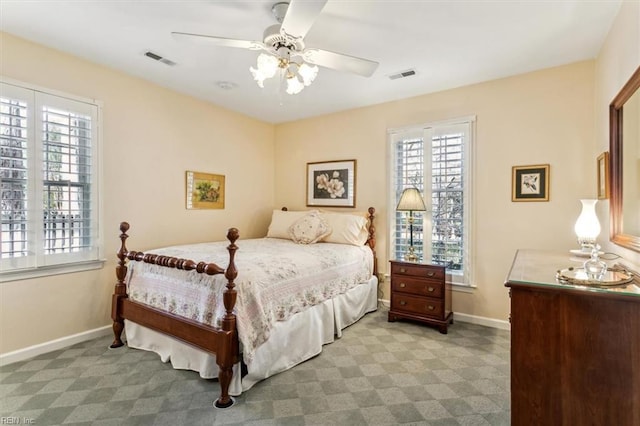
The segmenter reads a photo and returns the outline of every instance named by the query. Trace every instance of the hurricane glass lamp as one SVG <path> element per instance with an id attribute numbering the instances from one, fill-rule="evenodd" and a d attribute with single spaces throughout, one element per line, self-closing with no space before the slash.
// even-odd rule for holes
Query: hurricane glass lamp
<path id="1" fill-rule="evenodd" d="M 396 208 L 397 211 L 408 211 L 408 221 L 410 229 L 410 246 L 408 251 L 404 257 L 405 260 L 411 262 L 416 262 L 420 259 L 415 252 L 415 249 L 413 245 L 413 226 L 414 220 L 413 211 L 426 211 L 426 207 L 420 191 L 417 188 L 413 187 L 411 188 L 404 189 Z"/>
<path id="2" fill-rule="evenodd" d="M 596 214 L 595 207 L 597 200 L 595 199 L 581 199 L 582 210 L 575 224 L 574 228 L 580 247 L 580 252 L 586 256 L 591 255 L 592 249 L 596 244 L 596 240 L 600 233 L 601 227 Z"/>

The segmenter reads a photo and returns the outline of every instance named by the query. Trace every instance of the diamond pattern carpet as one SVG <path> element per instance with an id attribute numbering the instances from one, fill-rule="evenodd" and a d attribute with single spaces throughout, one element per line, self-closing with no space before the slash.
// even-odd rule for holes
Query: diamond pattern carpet
<path id="1" fill-rule="evenodd" d="M 196 372 L 173 370 L 171 365 L 162 363 L 156 354 L 128 348 L 109 349 L 110 337 L 100 338 L 3 367 L 0 371 L 0 423 L 6 424 L 16 418 L 23 424 L 49 425 L 68 424 L 105 425 L 423 425 L 508 425 L 510 417 L 509 374 L 510 332 L 456 321 L 449 329 L 449 334 L 443 335 L 433 328 L 410 322 L 386 322 L 387 309 L 381 308 L 345 330 L 342 338 L 327 346 L 319 356 L 259 383 L 236 399 L 236 404 L 230 409 L 215 409 L 212 404 L 219 392 L 218 381 L 201 379 Z"/>

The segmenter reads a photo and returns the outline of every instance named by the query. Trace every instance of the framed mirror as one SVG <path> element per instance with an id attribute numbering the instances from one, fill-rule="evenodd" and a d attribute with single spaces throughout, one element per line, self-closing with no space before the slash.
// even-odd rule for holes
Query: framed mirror
<path id="1" fill-rule="evenodd" d="M 610 104 L 610 234 L 611 241 L 618 245 L 640 252 L 640 89 L 640 66 Z"/>

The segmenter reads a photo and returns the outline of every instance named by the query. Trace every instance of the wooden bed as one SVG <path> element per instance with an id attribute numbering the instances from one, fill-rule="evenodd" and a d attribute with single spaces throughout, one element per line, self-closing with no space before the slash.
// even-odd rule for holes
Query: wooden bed
<path id="1" fill-rule="evenodd" d="M 221 390 L 219 398 L 214 402 L 217 408 L 229 408 L 234 402 L 229 393 L 229 387 L 233 374 L 233 366 L 241 361 L 240 347 L 234 310 L 237 294 L 235 288 L 235 282 L 238 272 L 234 261 L 239 233 L 236 228 L 230 228 L 226 236 L 229 242 L 227 248 L 229 255 L 228 266 L 224 268 L 214 263 L 196 262 L 192 260 L 128 250 L 126 246 L 127 232 L 131 226 L 123 221 L 120 225 L 120 234 L 121 246 L 117 253 L 118 262 L 116 268 L 117 281 L 112 299 L 112 312 L 114 340 L 110 347 L 115 348 L 123 346 L 122 335 L 125 319 L 179 340 L 215 356 L 218 367 L 218 378 Z M 168 268 L 172 268 L 209 275 L 225 274 L 226 286 L 223 296 L 225 314 L 222 319 L 220 327 L 211 326 L 134 301 L 128 298 L 126 280 L 128 270 L 127 261 L 143 262 Z M 367 216 L 368 237 L 366 243 L 373 253 L 373 274 L 377 277 L 377 263 L 375 255 L 375 228 L 373 224 L 376 209 L 369 207 Z"/>

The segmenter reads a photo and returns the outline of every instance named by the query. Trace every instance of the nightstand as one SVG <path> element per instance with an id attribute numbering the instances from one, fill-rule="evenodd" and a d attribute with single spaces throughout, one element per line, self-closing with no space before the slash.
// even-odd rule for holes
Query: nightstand
<path id="1" fill-rule="evenodd" d="M 440 333 L 447 334 L 449 324 L 453 324 L 453 313 L 451 309 L 451 286 L 445 283 L 445 268 L 441 266 L 397 261 L 391 261 L 391 306 L 388 316 L 388 321 L 392 322 L 401 319 L 408 319 L 418 321 L 427 324 L 437 326 Z"/>

